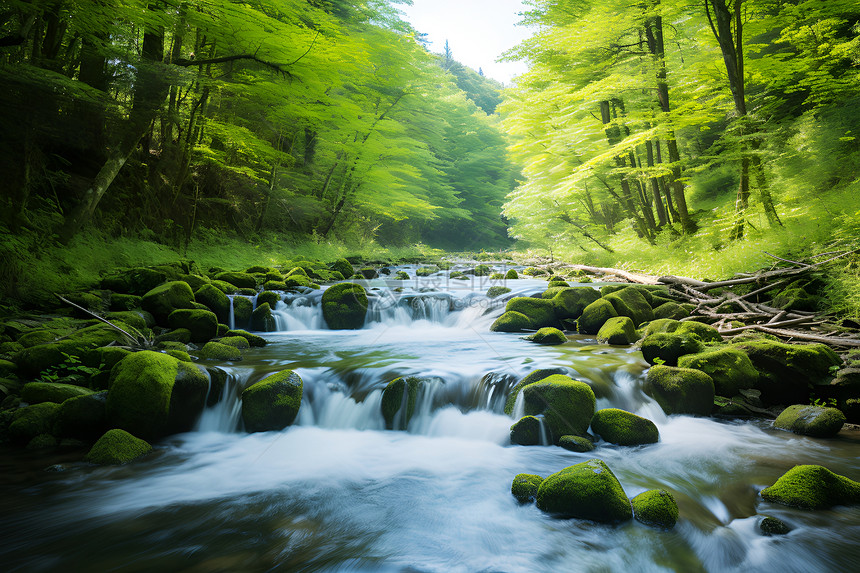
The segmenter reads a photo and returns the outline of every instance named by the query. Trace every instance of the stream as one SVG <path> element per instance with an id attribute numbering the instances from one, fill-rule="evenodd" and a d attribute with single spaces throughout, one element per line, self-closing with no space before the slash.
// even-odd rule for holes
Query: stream
<path id="1" fill-rule="evenodd" d="M 125 466 L 98 467 L 82 463 L 80 451 L 51 458 L 24 451 L 0 451 L 0 562 L 4 571 L 400 571 L 405 572 L 694 571 L 856 571 L 860 560 L 860 506 L 808 512 L 765 502 L 757 494 L 795 464 L 816 463 L 854 479 L 860 478 L 860 433 L 846 430 L 833 440 L 820 440 L 771 429 L 769 421 L 735 421 L 667 415 L 640 390 L 647 364 L 634 348 L 598 345 L 596 339 L 573 334 L 564 346 L 541 346 L 489 328 L 511 295 L 532 295 L 546 289 L 546 281 L 531 279 L 490 281 L 486 276 L 457 280 L 444 273 L 401 282 L 384 278 L 364 281 L 373 297 L 363 330 L 328 331 L 320 309 L 320 292 L 288 296 L 274 308 L 278 331 L 264 335 L 269 345 L 244 351 L 243 361 L 218 365 L 230 374 L 222 400 L 204 412 L 196 430 L 158 442 L 151 456 Z M 508 390 L 525 375 L 539 368 L 561 368 L 594 387 L 598 408 L 619 407 L 654 420 L 660 432 L 659 444 L 626 448 L 601 442 L 593 452 L 578 454 L 553 446 L 511 446 L 508 431 L 515 419 L 502 413 Z M 597 456 L 606 461 L 630 497 L 651 488 L 669 489 L 679 505 L 680 519 L 673 531 L 660 531 L 632 521 L 616 526 L 552 518 L 531 505 L 519 505 L 509 491 L 517 473 L 548 474 Z M 246 434 L 241 427 L 239 395 L 244 387 L 282 369 L 295 369 L 304 381 L 304 396 L 296 424 L 281 432 Z M 408 431 L 386 431 L 380 409 L 382 390 L 390 380 L 408 374 L 425 379 Z M 779 518 L 793 529 L 786 536 L 764 537 L 757 525 L 765 515 Z M 515 292 L 495 299 L 484 297 L 487 287 L 502 282 Z M 415 276 L 416 265 L 392 268 Z"/>

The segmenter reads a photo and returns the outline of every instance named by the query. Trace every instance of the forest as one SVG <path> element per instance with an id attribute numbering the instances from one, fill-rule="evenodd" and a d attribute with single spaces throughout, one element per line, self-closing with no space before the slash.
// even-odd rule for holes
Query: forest
<path id="1" fill-rule="evenodd" d="M 6 2 L 0 26 L 3 217 L 0 229 L 4 293 L 16 297 L 56 282 L 56 272 L 83 282 L 109 266 L 188 256 L 203 260 L 246 251 L 327 253 L 509 251 L 661 273 L 670 269 L 696 277 L 719 277 L 771 263 L 771 255 L 792 258 L 859 246 L 860 6 L 849 0 L 641 0 L 528 0 L 520 17 L 532 36 L 503 57 L 527 62 L 530 70 L 506 86 L 456 62 L 456 52 L 434 53 L 422 34 L 402 18 L 408 0 L 130 1 L 22 0 Z M 830 283 L 832 308 L 851 313 L 860 307 L 856 266 L 849 265 Z"/>

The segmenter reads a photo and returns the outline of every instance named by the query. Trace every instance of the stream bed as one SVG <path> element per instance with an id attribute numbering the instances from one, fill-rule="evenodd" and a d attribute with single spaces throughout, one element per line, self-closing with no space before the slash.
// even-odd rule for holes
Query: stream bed
<path id="1" fill-rule="evenodd" d="M 860 560 L 860 506 L 808 512 L 766 502 L 757 494 L 795 464 L 815 463 L 857 480 L 860 475 L 860 434 L 849 430 L 828 441 L 772 430 L 768 421 L 734 421 L 667 415 L 640 390 L 647 364 L 634 348 L 598 345 L 594 338 L 574 335 L 562 346 L 541 346 L 488 329 L 505 304 L 482 295 L 491 284 L 484 276 L 459 281 L 441 273 L 424 279 L 365 281 L 373 296 L 365 328 L 353 331 L 328 331 L 322 318 L 318 294 L 289 297 L 274 309 L 279 331 L 266 334 L 268 346 L 245 351 L 243 361 L 218 365 L 230 374 L 222 401 L 205 411 L 196 430 L 160 441 L 151 456 L 125 466 L 99 467 L 79 462 L 80 452 L 51 459 L 28 452 L 0 452 L 0 562 L 4 571 L 402 571 L 406 572 L 681 571 L 856 571 Z M 659 444 L 626 448 L 601 442 L 593 452 L 578 454 L 553 446 L 511 446 L 508 431 L 515 419 L 502 413 L 508 390 L 522 377 L 538 368 L 561 368 L 595 388 L 598 408 L 620 407 L 653 420 L 661 433 Z M 680 519 L 673 531 L 660 531 L 632 521 L 616 526 L 552 518 L 531 505 L 519 505 L 509 491 L 517 473 L 548 474 L 595 457 L 605 460 L 630 497 L 651 488 L 668 489 L 679 503 Z M 283 431 L 248 434 L 241 429 L 239 393 L 267 374 L 290 368 L 304 380 L 304 396 L 296 424 Z M 382 390 L 390 380 L 407 374 L 426 379 L 407 431 L 386 431 L 380 409 Z M 764 516 L 778 517 L 793 529 L 785 536 L 766 537 L 757 526 Z M 547 288 L 544 280 L 505 280 L 515 294 L 530 295 Z M 411 274 L 417 267 L 396 267 Z"/>

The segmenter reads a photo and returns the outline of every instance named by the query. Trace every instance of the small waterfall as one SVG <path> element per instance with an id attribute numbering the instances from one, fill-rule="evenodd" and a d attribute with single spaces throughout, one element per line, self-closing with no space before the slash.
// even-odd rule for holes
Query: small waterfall
<path id="1" fill-rule="evenodd" d="M 235 330 L 235 325 L 234 302 L 234 295 L 227 295 L 230 302 L 228 325 L 231 330 Z"/>
<path id="2" fill-rule="evenodd" d="M 244 378 L 233 372 L 229 372 L 219 401 L 212 406 L 205 408 L 197 424 L 196 431 L 203 432 L 219 432 L 226 433 L 238 431 L 241 417 L 241 402 L 240 397 L 242 386 L 241 380 Z"/>
<path id="3" fill-rule="evenodd" d="M 283 300 L 278 302 L 272 312 L 276 322 L 277 331 L 323 330 L 327 330 L 327 326 L 323 317 L 320 301 L 307 297 L 297 297 L 292 300 Z"/>

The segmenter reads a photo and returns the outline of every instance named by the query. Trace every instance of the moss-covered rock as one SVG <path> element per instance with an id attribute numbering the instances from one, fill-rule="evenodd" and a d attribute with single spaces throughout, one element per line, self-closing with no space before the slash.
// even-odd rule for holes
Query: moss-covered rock
<path id="1" fill-rule="evenodd" d="M 596 401 L 593 390 L 586 384 L 563 375 L 552 375 L 542 380 L 525 386 L 522 390 L 524 402 L 524 415 L 543 416 L 552 440 L 555 444 L 562 435 L 585 435 L 593 416 Z"/>
<path id="2" fill-rule="evenodd" d="M 713 407 L 715 393 L 712 379 L 702 371 L 691 369 L 658 365 L 650 368 L 647 374 L 643 390 L 657 401 L 666 414 L 689 414 L 706 416 L 710 414 Z"/>
<path id="3" fill-rule="evenodd" d="M 244 330 L 230 330 L 226 333 L 225 337 L 230 337 L 239 336 L 247 340 L 251 347 L 263 347 L 268 343 L 264 338 L 254 334 L 248 332 Z"/>
<path id="4" fill-rule="evenodd" d="M 655 443 L 659 440 L 659 433 L 657 427 L 652 421 L 626 411 L 614 408 L 598 410 L 591 420 L 592 431 L 608 442 L 624 446 L 631 446 Z"/>
<path id="5" fill-rule="evenodd" d="M 244 350 L 250 348 L 250 344 L 247 339 L 241 336 L 229 336 L 219 339 L 217 342 L 224 345 L 231 346 L 240 350 Z"/>
<path id="6" fill-rule="evenodd" d="M 158 324 L 165 324 L 170 313 L 178 309 L 190 309 L 195 301 L 193 292 L 188 284 L 180 281 L 172 281 L 158 286 L 144 294 L 141 303 L 142 308 L 154 316 Z"/>
<path id="7" fill-rule="evenodd" d="M 822 344 L 797 345 L 783 343 L 766 339 L 756 339 L 733 344 L 734 347 L 745 352 L 760 375 L 756 388 L 762 391 L 762 401 L 768 405 L 805 403 L 808 399 L 808 384 L 827 384 L 834 378 L 830 368 L 840 366 L 842 362 L 838 355 L 830 348 Z"/>
<path id="8" fill-rule="evenodd" d="M 242 416 L 247 432 L 279 431 L 292 424 L 296 417 L 301 405 L 303 386 L 303 382 L 299 375 L 291 370 L 284 370 L 265 378 L 246 388 L 242 393 Z"/>
<path id="9" fill-rule="evenodd" d="M 504 409 L 505 414 L 512 415 L 519 392 L 526 386 L 557 374 L 564 374 L 568 371 L 563 368 L 551 368 L 549 369 L 541 369 L 531 372 L 517 383 L 509 392 Z"/>
<path id="10" fill-rule="evenodd" d="M 538 475 L 521 473 L 514 477 L 511 488 L 511 492 L 520 504 L 533 503 L 537 496 L 538 489 L 544 478 Z"/>
<path id="11" fill-rule="evenodd" d="M 405 430 L 414 414 L 415 407 L 421 381 L 415 377 L 401 378 L 390 381 L 383 391 L 381 405 L 382 414 L 385 421 L 386 428 L 390 430 Z"/>
<path id="12" fill-rule="evenodd" d="M 852 505 L 860 503 L 860 483 L 835 473 L 824 467 L 817 465 L 798 465 L 789 470 L 777 480 L 775 484 L 762 490 L 761 495 L 765 500 L 789 506 L 805 509 L 824 509 L 839 505 Z"/>
<path id="13" fill-rule="evenodd" d="M 512 444 L 528 446 L 539 445 L 542 443 L 542 438 L 544 433 L 541 420 L 537 417 L 533 416 L 523 416 L 510 427 L 510 440 Z"/>
<path id="14" fill-rule="evenodd" d="M 594 450 L 595 446 L 591 440 L 585 437 L 570 435 L 564 435 L 558 441 L 558 445 L 567 450 L 579 453 L 582 453 Z"/>
<path id="15" fill-rule="evenodd" d="M 666 530 L 672 529 L 676 524 L 679 514 L 678 506 L 673 496 L 665 490 L 650 490 L 643 492 L 631 499 L 631 503 L 635 519 L 646 525 Z"/>
<path id="16" fill-rule="evenodd" d="M 488 276 L 492 273 L 492 269 L 487 265 L 483 264 L 478 264 L 474 269 L 474 276 Z"/>
<path id="17" fill-rule="evenodd" d="M 644 359 L 650 364 L 663 364 L 673 366 L 677 365 L 680 357 L 684 355 L 702 353 L 705 349 L 704 345 L 697 335 L 662 332 L 658 332 L 647 336 L 641 340 L 640 346 Z"/>
<path id="18" fill-rule="evenodd" d="M 181 275 L 178 273 L 169 273 L 164 269 L 158 269 L 143 267 L 139 267 L 113 273 L 103 277 L 100 284 L 102 288 L 108 289 L 120 293 L 125 293 L 133 295 L 142 295 L 171 278 L 177 278 Z"/>
<path id="19" fill-rule="evenodd" d="M 675 330 L 675 334 L 695 334 L 704 342 L 722 342 L 722 336 L 717 329 L 710 325 L 693 320 L 681 322 Z"/>
<path id="20" fill-rule="evenodd" d="M 347 277 L 352 275 L 354 271 L 352 265 L 345 259 L 338 259 L 330 264 L 329 267 L 331 270 L 339 272 L 343 277 Z"/>
<path id="21" fill-rule="evenodd" d="M 55 429 L 58 436 L 85 439 L 94 439 L 104 433 L 106 422 L 106 405 L 107 391 L 103 391 L 66 399 L 60 406 L 57 412 L 55 423 Z"/>
<path id="22" fill-rule="evenodd" d="M 285 281 L 281 280 L 270 280 L 263 283 L 263 288 L 267 291 L 285 291 L 289 288 Z"/>
<path id="23" fill-rule="evenodd" d="M 18 409 L 13 413 L 11 422 L 7 430 L 9 437 L 14 441 L 25 444 L 35 437 L 41 434 L 53 434 L 55 430 L 55 422 L 60 405 L 53 402 L 43 402 Z"/>
<path id="24" fill-rule="evenodd" d="M 680 326 L 681 322 L 678 320 L 666 318 L 656 318 L 654 320 L 642 325 L 640 334 L 643 338 L 656 333 L 672 333 Z"/>
<path id="25" fill-rule="evenodd" d="M 47 329 L 36 329 L 24 333 L 18 337 L 17 342 L 25 348 L 29 348 L 38 345 L 51 343 L 60 338 L 61 334 L 53 330 Z"/>
<path id="26" fill-rule="evenodd" d="M 818 298 L 810 294 L 802 288 L 788 288 L 774 297 L 773 301 L 773 305 L 779 308 L 789 311 L 813 311 L 817 310 Z"/>
<path id="27" fill-rule="evenodd" d="M 368 300 L 366 291 L 362 286 L 354 283 L 339 283 L 325 290 L 322 297 L 322 303 L 323 317 L 330 329 L 360 329 L 364 324 L 368 306 Z"/>
<path id="28" fill-rule="evenodd" d="M 589 287 L 573 287 L 562 289 L 556 292 L 552 298 L 553 309 L 557 317 L 561 319 L 569 319 L 573 320 L 578 318 L 582 315 L 585 308 L 601 298 L 598 291 Z"/>
<path id="29" fill-rule="evenodd" d="M 746 354 L 736 348 L 730 347 L 724 347 L 704 352 L 684 355 L 678 358 L 677 363 L 679 367 L 698 369 L 708 374 L 714 382 L 716 395 L 732 397 L 738 394 L 741 389 L 755 388 L 758 382 L 759 374 Z"/>
<path id="30" fill-rule="evenodd" d="M 30 404 L 35 404 L 45 402 L 53 402 L 59 404 L 70 398 L 87 395 L 93 393 L 93 391 L 82 387 L 69 384 L 46 382 L 31 382 L 24 385 L 21 391 L 21 396 L 22 400 Z"/>
<path id="31" fill-rule="evenodd" d="M 93 446 L 84 459 L 88 462 L 100 465 L 114 465 L 125 464 L 150 452 L 152 448 L 150 444 L 121 429 L 111 429 L 104 434 Z"/>
<path id="32" fill-rule="evenodd" d="M 834 437 L 839 432 L 846 421 L 846 417 L 839 409 L 828 407 L 822 407 L 810 405 L 792 405 L 785 409 L 774 421 L 774 427 L 799 434 L 822 438 Z"/>
<path id="33" fill-rule="evenodd" d="M 492 324 L 490 330 L 494 332 L 521 332 L 525 330 L 533 329 L 533 322 L 529 317 L 519 312 L 505 312 Z"/>
<path id="34" fill-rule="evenodd" d="M 402 271 L 397 271 L 396 275 L 395 276 L 396 280 L 409 280 L 410 278 L 409 274 L 405 271 L 400 270 Z"/>
<path id="35" fill-rule="evenodd" d="M 626 316 L 621 316 L 608 319 L 599 330 L 597 334 L 597 338 L 598 342 L 613 345 L 626 345 L 634 343 L 638 338 L 634 324 L 632 319 Z"/>
<path id="36" fill-rule="evenodd" d="M 367 279 L 375 279 L 379 277 L 378 271 L 371 267 L 364 267 L 359 269 L 357 274 L 361 275 L 362 278 Z"/>
<path id="37" fill-rule="evenodd" d="M 505 312 L 517 312 L 529 318 L 530 322 L 529 329 L 538 329 L 544 327 L 560 327 L 560 323 L 555 314 L 551 300 L 547 300 L 529 297 L 514 297 L 507 302 Z"/>
<path id="38" fill-rule="evenodd" d="M 690 312 L 678 304 L 670 301 L 659 306 L 654 309 L 654 315 L 655 319 L 669 319 L 678 320 L 690 316 Z"/>
<path id="39" fill-rule="evenodd" d="M 227 345 L 214 341 L 210 341 L 205 344 L 202 349 L 198 352 L 198 356 L 203 359 L 225 361 L 237 361 L 242 359 L 242 355 L 240 349 L 231 345 Z"/>
<path id="40" fill-rule="evenodd" d="M 14 355 L 13 360 L 18 366 L 18 374 L 23 377 L 30 378 L 35 378 L 39 373 L 52 366 L 59 365 L 67 360 L 66 355 L 77 356 L 88 366 L 97 367 L 99 363 L 96 349 L 123 339 L 122 335 L 112 328 L 104 324 L 98 324 L 75 331 L 66 338 L 47 344 L 43 344 L 24 349 Z M 117 326 L 124 327 L 128 326 L 121 323 Z"/>
<path id="41" fill-rule="evenodd" d="M 256 300 L 258 306 L 264 303 L 270 304 L 269 305 L 272 310 L 276 307 L 277 303 L 281 301 L 281 296 L 277 293 L 270 291 L 262 291 L 257 297 L 257 302 Z"/>
<path id="42" fill-rule="evenodd" d="M 195 274 L 184 274 L 179 277 L 179 280 L 188 284 L 195 292 L 203 286 L 210 283 L 210 279 L 201 275 Z"/>
<path id="43" fill-rule="evenodd" d="M 277 325 L 269 304 L 265 302 L 258 306 L 252 313 L 251 318 L 251 326 L 253 330 L 263 332 L 273 332 L 277 330 Z"/>
<path id="44" fill-rule="evenodd" d="M 545 327 L 540 329 L 535 333 L 529 336 L 525 337 L 528 340 L 544 345 L 557 345 L 565 343 L 568 341 L 567 337 L 561 330 L 551 327 Z"/>
<path id="45" fill-rule="evenodd" d="M 139 308 L 141 304 L 142 298 L 141 296 L 117 293 L 113 293 L 111 297 L 109 309 L 117 312 L 133 310 Z"/>
<path id="46" fill-rule="evenodd" d="M 254 308 L 252 301 L 246 297 L 237 295 L 233 297 L 234 325 L 239 328 L 250 326 L 251 318 Z"/>
<path id="47" fill-rule="evenodd" d="M 519 275 L 515 269 L 509 269 L 505 274 L 505 279 L 507 279 L 512 280 L 519 279 Z"/>
<path id="48" fill-rule="evenodd" d="M 611 318 L 619 316 L 611 302 L 601 298 L 587 305 L 583 310 L 581 315 L 576 322 L 578 332 L 585 334 L 597 334 L 605 322 Z"/>
<path id="49" fill-rule="evenodd" d="M 218 319 L 215 313 L 208 310 L 186 309 L 180 309 L 174 311 L 168 316 L 167 323 L 169 327 L 174 329 L 183 328 L 187 329 L 191 334 L 191 342 L 199 343 L 207 341 L 217 336 L 218 328 Z"/>
<path id="50" fill-rule="evenodd" d="M 787 524 L 777 518 L 769 517 L 764 517 L 759 524 L 759 527 L 763 535 L 769 536 L 778 535 L 784 535 L 790 532 L 791 530 Z"/>
<path id="51" fill-rule="evenodd" d="M 502 286 L 492 286 L 487 290 L 486 295 L 489 298 L 494 298 L 511 292 L 510 288 Z"/>
<path id="52" fill-rule="evenodd" d="M 210 284 L 220 290 L 227 295 L 233 295 L 239 293 L 239 288 L 225 281 L 216 280 L 212 280 L 209 284 Z"/>
<path id="53" fill-rule="evenodd" d="M 540 484 L 536 498 L 538 508 L 559 517 L 585 519 L 595 521 L 612 523 L 630 520 L 633 516 L 631 505 L 621 485 L 610 469 L 602 460 L 593 459 L 566 468 L 549 476 Z"/>
<path id="54" fill-rule="evenodd" d="M 196 301 L 203 304 L 217 316 L 219 322 L 228 322 L 230 314 L 231 301 L 223 291 L 210 284 L 206 284 L 198 289 L 195 293 L 195 297 Z"/>
<path id="55" fill-rule="evenodd" d="M 148 328 L 154 326 L 156 322 L 154 317 L 148 312 L 140 310 L 125 311 L 111 312 L 105 316 L 109 321 L 116 322 L 121 322 L 130 326 L 140 331 L 144 331 Z"/>
<path id="56" fill-rule="evenodd" d="M 26 445 L 26 449 L 31 450 L 41 450 L 55 448 L 59 443 L 56 437 L 50 434 L 40 434 L 31 439 Z"/>
<path id="57" fill-rule="evenodd" d="M 639 289 L 632 287 L 627 287 L 610 294 L 603 295 L 603 299 L 609 301 L 615 309 L 619 316 L 629 316 L 637 326 L 643 323 L 654 319 L 653 310 L 645 296 Z"/>
<path id="58" fill-rule="evenodd" d="M 4 378 L 13 374 L 14 374 L 17 369 L 17 365 L 13 362 L 6 360 L 0 359 L 0 378 Z"/>
<path id="59" fill-rule="evenodd" d="M 157 336 L 153 341 L 158 345 L 168 342 L 176 342 L 181 343 L 184 345 L 190 343 L 192 335 L 190 330 L 183 328 L 177 328 L 163 333 Z"/>
<path id="60" fill-rule="evenodd" d="M 255 289 L 257 285 L 257 280 L 253 275 L 241 272 L 223 272 L 218 274 L 213 278 L 218 281 L 222 281 L 230 284 L 239 289 L 246 288 Z"/>

